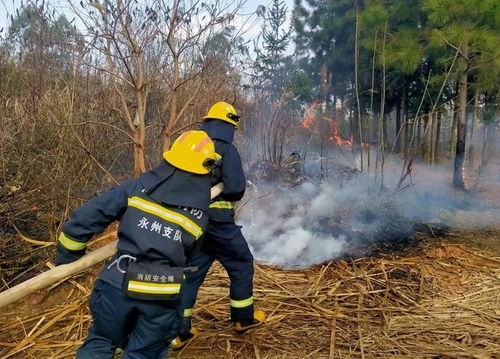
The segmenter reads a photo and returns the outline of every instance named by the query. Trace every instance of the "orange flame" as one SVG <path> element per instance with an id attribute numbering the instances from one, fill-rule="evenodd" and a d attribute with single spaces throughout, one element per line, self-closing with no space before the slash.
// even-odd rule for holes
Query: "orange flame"
<path id="1" fill-rule="evenodd" d="M 350 139 L 346 139 L 342 138 L 339 132 L 336 122 L 332 122 L 331 129 L 332 129 L 332 133 L 330 137 L 330 140 L 334 141 L 337 145 L 341 146 L 345 146 L 349 148 L 352 148 L 353 141 L 353 137 L 352 135 Z"/>
<path id="2" fill-rule="evenodd" d="M 305 111 L 304 119 L 302 122 L 302 127 L 308 129 L 314 124 L 315 116 L 315 109 L 318 105 L 321 102 L 318 100 L 314 100 Z"/>
<path id="3" fill-rule="evenodd" d="M 331 123 L 331 134 L 329 139 L 335 143 L 336 145 L 346 147 L 352 150 L 353 142 L 353 137 L 351 134 L 350 138 L 345 138 L 340 134 L 337 121 L 333 118 L 334 119 L 329 119 L 325 117 L 325 120 Z M 304 118 L 301 124 L 303 128 L 312 130 L 311 126 L 313 126 L 315 122 L 316 116 L 315 108 L 321 103 L 319 100 L 314 100 L 305 110 Z M 361 143 L 362 148 L 369 147 L 369 143 Z"/>

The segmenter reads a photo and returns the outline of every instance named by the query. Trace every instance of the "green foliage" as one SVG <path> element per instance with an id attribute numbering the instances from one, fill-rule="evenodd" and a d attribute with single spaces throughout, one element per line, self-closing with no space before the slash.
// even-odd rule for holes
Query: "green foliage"
<path id="1" fill-rule="evenodd" d="M 328 98 L 333 94 L 339 97 L 347 97 L 352 96 L 353 87 L 355 30 L 355 13 L 352 0 L 327 1 L 323 0 L 307 0 L 305 4 L 303 0 L 296 0 L 293 19 L 293 23 L 296 33 L 294 40 L 298 53 L 307 58 L 310 70 L 320 84 L 328 80 L 329 90 L 323 95 Z M 324 78 L 325 70 L 329 80 Z"/>
<path id="2" fill-rule="evenodd" d="M 310 103 L 313 99 L 315 95 L 314 89 L 314 85 L 310 77 L 303 71 L 299 70 L 294 71 L 290 78 L 288 87 L 288 91 L 290 92 L 292 100 L 297 104 Z"/>
<path id="3" fill-rule="evenodd" d="M 386 20 L 389 18 L 389 13 L 387 8 L 380 3 L 376 2 L 372 2 L 372 4 L 367 6 L 362 13 L 361 17 L 362 25 L 363 23 L 363 28 L 367 29 L 371 32 L 377 31 L 378 32 L 383 32 L 384 30 Z"/>
<path id="4" fill-rule="evenodd" d="M 354 66 L 355 4 L 361 9 L 360 18 L 360 47 L 359 80 L 360 100 L 367 110 L 367 103 L 372 101 L 377 112 L 377 104 L 380 100 L 382 84 L 385 78 L 385 98 L 387 111 L 399 102 L 404 91 L 417 100 L 408 99 L 410 113 L 418 108 L 423 97 L 422 112 L 435 103 L 439 104 L 453 97 L 454 84 L 460 71 L 468 70 L 482 90 L 491 90 L 497 87 L 500 76 L 500 39 L 499 35 L 500 3 L 494 0 L 370 0 L 359 1 L 296 0 L 293 22 L 296 33 L 295 40 L 297 49 L 304 56 L 316 82 L 316 89 L 320 88 L 322 79 L 320 74 L 325 65 L 331 75 L 331 91 L 336 97 L 352 96 Z M 457 51 L 461 54 L 465 48 L 468 52 L 467 59 L 455 58 Z M 374 83 L 373 92 L 371 88 L 372 75 Z"/>
<path id="5" fill-rule="evenodd" d="M 391 67 L 405 74 L 413 74 L 421 64 L 424 57 L 424 50 L 422 45 L 420 42 L 420 35 L 418 30 L 402 27 L 395 32 L 388 42 L 385 51 L 385 59 L 387 66 Z"/>
<path id="6" fill-rule="evenodd" d="M 422 44 L 423 32 L 422 26 L 425 22 L 425 17 L 419 7 L 421 0 L 412 0 L 408 1 L 398 0 L 385 1 L 373 0 L 368 2 L 367 7 L 363 10 L 361 18 L 364 31 L 362 44 L 371 50 L 377 49 L 378 66 L 382 67 L 384 65 L 388 68 L 403 74 L 409 75 L 413 74 L 425 59 L 423 42 Z"/>
<path id="7" fill-rule="evenodd" d="M 430 21 L 429 32 L 429 45 L 432 51 L 438 49 L 442 57 L 437 59 L 438 64 L 451 63 L 452 55 L 458 52 L 459 56 L 457 71 L 467 71 L 473 74 L 480 88 L 484 90 L 490 90 L 498 86 L 498 80 L 500 73 L 500 49 L 498 45 L 500 41 L 500 24 L 497 20 L 500 16 L 500 5 L 498 1 L 490 0 L 424 0 L 423 8 L 427 13 Z"/>

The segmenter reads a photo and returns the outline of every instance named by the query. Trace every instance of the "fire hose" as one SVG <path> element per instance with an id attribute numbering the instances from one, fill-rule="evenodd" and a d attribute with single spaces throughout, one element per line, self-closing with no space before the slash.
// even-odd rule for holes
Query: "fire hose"
<path id="1" fill-rule="evenodd" d="M 30 294 L 47 287 L 54 283 L 65 279 L 70 276 L 87 269 L 100 262 L 114 255 L 116 251 L 116 246 L 118 241 L 114 241 L 95 250 L 85 255 L 79 259 L 71 263 L 58 266 L 4 291 L 0 293 L 0 308 L 8 305 Z M 224 184 L 220 183 L 211 188 L 211 198 L 213 199 L 222 193 Z"/>

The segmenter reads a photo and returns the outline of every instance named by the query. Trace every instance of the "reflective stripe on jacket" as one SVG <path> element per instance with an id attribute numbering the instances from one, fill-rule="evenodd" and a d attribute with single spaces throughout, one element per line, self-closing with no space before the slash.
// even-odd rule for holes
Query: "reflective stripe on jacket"
<path id="1" fill-rule="evenodd" d="M 234 133 L 234 126 L 226 122 L 218 120 L 210 120 L 203 123 L 201 129 L 206 132 L 214 140 L 216 152 L 222 156 L 222 164 L 216 177 L 212 178 L 212 185 L 222 182 L 224 183 L 224 192 L 212 202 L 209 208 L 209 212 L 210 220 L 218 222 L 234 222 L 234 206 L 229 206 L 217 205 L 217 203 L 224 202 L 228 203 L 238 201 L 243 197 L 246 185 L 246 181 L 242 166 L 241 159 L 236 147 L 232 144 Z"/>
<path id="2" fill-rule="evenodd" d="M 77 259 L 84 254 L 89 240 L 96 234 L 100 233 L 110 224 L 115 221 L 120 221 L 118 229 L 118 252 L 128 253 L 139 258 L 145 258 L 150 261 L 163 261 L 175 266 L 184 266 L 188 255 L 195 241 L 201 237 L 208 223 L 208 216 L 205 210 L 195 208 L 183 207 L 157 202 L 150 197 L 139 179 L 132 179 L 92 199 L 74 211 L 70 219 L 64 223 L 61 234 L 58 241 L 56 263 L 67 263 Z M 107 278 L 104 270 L 100 278 L 115 285 L 118 277 Z M 210 182 L 208 181 L 205 191 L 209 191 Z"/>

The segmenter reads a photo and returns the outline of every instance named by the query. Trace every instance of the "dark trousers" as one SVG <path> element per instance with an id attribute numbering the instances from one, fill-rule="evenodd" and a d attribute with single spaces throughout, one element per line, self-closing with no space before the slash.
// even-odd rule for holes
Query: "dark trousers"
<path id="1" fill-rule="evenodd" d="M 175 305 L 158 302 L 138 300 L 129 298 L 123 294 L 121 290 L 101 280 L 97 280 L 89 302 L 93 323 L 89 329 L 87 338 L 76 354 L 76 359 L 112 359 L 117 346 L 123 349 L 122 359 L 164 359 L 167 354 L 169 344 L 178 331 L 179 319 L 178 313 Z"/>
<path id="2" fill-rule="evenodd" d="M 190 260 L 188 266 L 198 266 L 198 271 L 187 274 L 181 292 L 180 314 L 184 317 L 182 328 L 184 332 L 190 328 L 190 313 L 195 304 L 199 288 L 203 282 L 208 271 L 214 260 L 218 260 L 223 266 L 229 275 L 230 281 L 231 319 L 237 321 L 253 318 L 254 309 L 253 304 L 253 258 L 247 243 L 238 226 L 233 223 L 222 223 L 210 222 L 203 240 L 203 247 Z"/>

